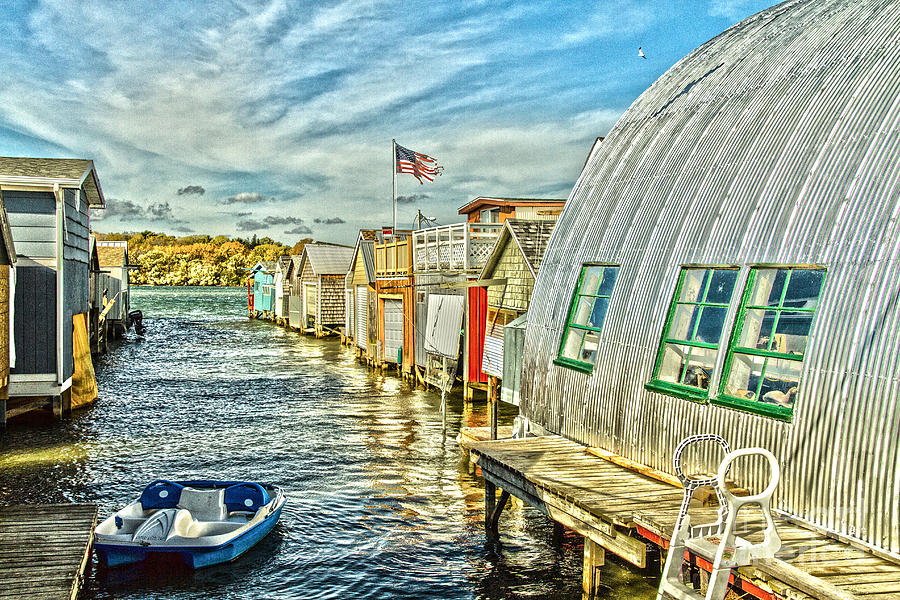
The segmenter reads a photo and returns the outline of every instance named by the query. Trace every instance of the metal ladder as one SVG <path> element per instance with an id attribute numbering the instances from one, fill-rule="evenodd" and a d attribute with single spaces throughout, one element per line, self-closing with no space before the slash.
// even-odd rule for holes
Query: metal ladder
<path id="1" fill-rule="evenodd" d="M 684 487 L 684 496 L 678 519 L 674 529 L 656 600 L 671 598 L 678 600 L 722 600 L 727 592 L 731 570 L 760 559 L 773 557 L 782 545 L 771 514 L 770 499 L 780 479 L 780 468 L 774 455 L 764 448 L 746 448 L 732 452 L 724 439 L 714 434 L 701 434 L 686 438 L 677 446 L 673 459 L 675 472 Z M 769 484 L 760 494 L 737 498 L 727 488 L 725 481 L 733 462 L 739 457 L 762 454 L 768 461 L 772 472 Z M 681 468 L 681 456 L 687 447 L 697 442 L 716 442 L 726 453 L 715 478 L 697 479 L 686 476 Z M 688 508 L 695 491 L 701 487 L 714 487 L 719 503 L 718 519 L 714 522 L 691 527 Z M 737 514 L 746 505 L 758 505 L 762 511 L 766 524 L 763 541 L 754 545 L 735 534 Z M 682 568 L 686 551 L 707 560 L 712 566 L 706 596 L 702 595 L 682 580 Z"/>

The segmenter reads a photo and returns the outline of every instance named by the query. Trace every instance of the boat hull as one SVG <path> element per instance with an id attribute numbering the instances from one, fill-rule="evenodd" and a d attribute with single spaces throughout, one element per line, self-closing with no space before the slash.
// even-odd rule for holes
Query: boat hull
<path id="1" fill-rule="evenodd" d="M 177 556 L 187 567 L 196 569 L 235 560 L 255 545 L 272 530 L 279 519 L 282 507 L 280 507 L 256 526 L 224 544 L 212 547 L 175 547 L 149 546 L 145 547 L 95 544 L 94 549 L 102 566 L 108 569 L 141 562 L 149 558 L 173 558 Z"/>

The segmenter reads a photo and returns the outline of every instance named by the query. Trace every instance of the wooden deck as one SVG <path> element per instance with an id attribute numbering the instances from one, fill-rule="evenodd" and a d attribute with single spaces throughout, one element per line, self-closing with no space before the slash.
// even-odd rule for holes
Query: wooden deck
<path id="1" fill-rule="evenodd" d="M 93 504 L 49 504 L 45 505 L 22 505 L 0 508 L 0 597 L 4 600 L 15 598 L 28 598 L 32 600 L 73 600 L 77 597 L 90 554 L 91 542 L 97 518 L 97 506 Z"/>
<path id="2" fill-rule="evenodd" d="M 604 451 L 591 449 L 558 436 L 482 441 L 483 431 L 463 431 L 458 441 L 480 468 L 486 481 L 486 509 L 494 515 L 486 518 L 486 527 L 496 526 L 499 510 L 492 509 L 493 485 L 501 489 L 500 510 L 508 492 L 537 508 L 559 523 L 573 529 L 587 538 L 585 560 L 588 565 L 588 553 L 595 554 L 597 546 L 609 551 L 640 567 L 646 567 L 648 547 L 654 544 L 667 549 L 682 498 L 682 489 L 666 482 L 671 476 L 645 468 L 641 475 L 639 465 L 622 466 L 627 460 L 612 456 L 600 457 Z M 778 532 L 784 544 L 776 559 L 761 561 L 753 566 L 740 569 L 734 588 L 764 600 L 819 598 L 841 600 L 900 600 L 900 564 L 779 518 Z M 715 520 L 716 506 L 703 507 L 699 503 L 690 513 L 694 524 Z M 751 512 L 744 519 L 742 537 L 752 540 L 758 537 L 759 523 Z M 709 565 L 698 559 L 697 565 L 708 570 Z"/>

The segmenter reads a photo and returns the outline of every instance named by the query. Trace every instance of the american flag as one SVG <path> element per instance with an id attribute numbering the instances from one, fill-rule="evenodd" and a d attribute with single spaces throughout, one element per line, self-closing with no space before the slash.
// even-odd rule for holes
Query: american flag
<path id="1" fill-rule="evenodd" d="M 423 184 L 423 178 L 430 182 L 434 180 L 434 176 L 441 175 L 443 167 L 438 165 L 436 159 L 424 154 L 419 153 L 396 144 L 396 153 L 395 160 L 397 173 L 409 173 L 414 175 L 418 179 L 420 184 Z"/>

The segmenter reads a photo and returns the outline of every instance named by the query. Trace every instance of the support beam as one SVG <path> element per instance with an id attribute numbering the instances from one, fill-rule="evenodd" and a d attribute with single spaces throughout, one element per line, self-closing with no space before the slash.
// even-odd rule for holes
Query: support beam
<path id="1" fill-rule="evenodd" d="M 489 541 L 496 540 L 498 532 L 492 528 L 493 515 L 496 508 L 496 488 L 495 484 L 489 481 L 485 480 L 485 523 L 486 535 Z"/>
<path id="2" fill-rule="evenodd" d="M 501 495 L 492 512 L 488 517 L 490 521 L 488 527 L 495 537 L 499 537 L 499 531 L 498 526 L 500 517 L 510 497 L 510 493 L 506 490 L 502 490 Z"/>
<path id="3" fill-rule="evenodd" d="M 605 564 L 605 552 L 604 548 L 589 538 L 585 537 L 584 540 L 583 576 L 583 589 L 584 597 L 589 598 L 596 598 L 600 582 L 600 568 Z"/>

